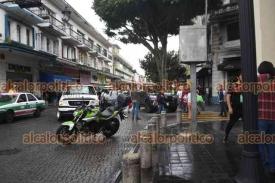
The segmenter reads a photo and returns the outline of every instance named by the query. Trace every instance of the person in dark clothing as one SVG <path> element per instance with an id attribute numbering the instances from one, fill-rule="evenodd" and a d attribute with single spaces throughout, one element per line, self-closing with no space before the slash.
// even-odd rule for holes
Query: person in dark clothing
<path id="1" fill-rule="evenodd" d="M 162 91 L 158 94 L 157 98 L 159 113 L 160 113 L 166 109 L 164 108 L 165 106 L 165 99 L 164 92 Z"/>
<path id="2" fill-rule="evenodd" d="M 242 106 L 243 101 L 243 97 L 241 91 L 241 87 L 242 77 L 240 73 L 239 76 L 232 82 L 234 83 L 230 83 L 230 86 L 227 95 L 227 99 L 228 111 L 230 115 L 230 118 L 225 130 L 225 137 L 224 137 L 223 141 L 225 144 L 228 140 L 228 137 L 231 130 L 236 123 L 243 115 L 242 109 L 243 105 Z"/>
<path id="3" fill-rule="evenodd" d="M 226 117 L 226 113 L 227 113 L 226 109 L 225 96 L 225 94 L 226 96 L 225 91 L 222 85 L 220 84 L 218 87 L 218 94 L 220 106 L 220 116 L 222 116 Z"/>

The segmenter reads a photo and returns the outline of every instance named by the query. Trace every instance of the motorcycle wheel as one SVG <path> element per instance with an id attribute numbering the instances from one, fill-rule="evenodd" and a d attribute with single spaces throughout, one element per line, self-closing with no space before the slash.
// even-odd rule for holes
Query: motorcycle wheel
<path id="1" fill-rule="evenodd" d="M 119 129 L 120 125 L 119 120 L 115 119 L 114 119 L 113 120 L 107 123 L 102 127 L 100 131 L 108 138 L 109 138 L 115 134 Z"/>
<path id="2" fill-rule="evenodd" d="M 68 145 L 76 141 L 76 137 L 77 137 L 76 133 L 74 131 L 70 131 L 68 126 L 60 126 L 57 130 L 57 132 L 56 133 L 58 142 L 59 142 L 65 145 Z"/>

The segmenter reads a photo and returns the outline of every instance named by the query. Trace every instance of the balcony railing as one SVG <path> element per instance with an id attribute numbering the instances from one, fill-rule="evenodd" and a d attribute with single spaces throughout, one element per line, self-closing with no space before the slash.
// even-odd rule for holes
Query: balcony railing
<path id="1" fill-rule="evenodd" d="M 89 40 L 85 38 L 81 35 L 78 37 L 78 41 L 83 44 L 87 46 L 88 48 L 93 49 L 93 45 Z"/>
<path id="2" fill-rule="evenodd" d="M 53 16 L 54 15 L 49 14 L 47 10 L 45 9 L 30 9 L 31 12 L 40 17 L 44 19 L 45 21 L 45 22 L 49 23 L 56 28 L 61 31 L 65 31 L 65 27 L 64 23 Z"/>
<path id="3" fill-rule="evenodd" d="M 104 72 L 111 73 L 111 69 L 106 67 L 103 67 L 102 69 Z"/>
<path id="4" fill-rule="evenodd" d="M 239 9 L 239 4 L 235 2 L 236 3 L 231 3 L 223 6 L 218 10 L 212 12 L 211 16 L 217 16 L 232 12 L 240 10 Z"/>

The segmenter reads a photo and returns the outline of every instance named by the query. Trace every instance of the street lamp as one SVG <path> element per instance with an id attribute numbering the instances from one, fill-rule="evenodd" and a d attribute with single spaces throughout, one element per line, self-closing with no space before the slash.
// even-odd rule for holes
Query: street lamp
<path id="1" fill-rule="evenodd" d="M 62 12 L 63 16 L 62 20 L 65 22 L 68 22 L 69 21 L 71 16 L 71 12 L 68 6 L 66 6 L 64 10 Z"/>
<path id="2" fill-rule="evenodd" d="M 239 14 L 240 22 L 241 52 L 242 75 L 244 82 L 248 83 L 253 83 L 257 82 L 256 55 L 256 49 L 254 17 L 254 7 L 253 0 L 239 0 L 240 16 Z M 235 180 L 238 183 L 262 183 L 266 182 L 265 179 L 262 164 L 260 161 L 259 156 L 258 148 L 257 144 L 247 144 L 243 146 L 242 158 L 240 168 Z M 258 112 L 257 103 L 257 95 L 253 94 L 250 90 L 249 92 L 244 92 L 243 109 L 243 115 L 244 127 L 243 125 L 244 132 L 254 133 L 258 133 L 257 122 L 257 117 Z"/>

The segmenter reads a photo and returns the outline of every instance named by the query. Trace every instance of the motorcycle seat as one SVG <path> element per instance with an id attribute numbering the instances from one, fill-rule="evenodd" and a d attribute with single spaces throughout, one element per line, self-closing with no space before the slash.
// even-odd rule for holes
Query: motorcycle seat
<path id="1" fill-rule="evenodd" d="M 102 112 L 101 115 L 101 116 L 105 118 L 110 118 L 108 117 L 112 116 L 113 112 L 115 111 L 115 107 L 111 106 L 113 107 L 109 107 Z"/>

